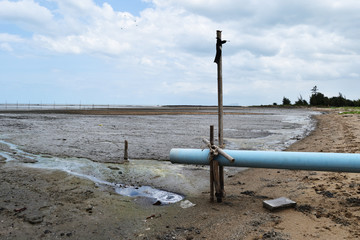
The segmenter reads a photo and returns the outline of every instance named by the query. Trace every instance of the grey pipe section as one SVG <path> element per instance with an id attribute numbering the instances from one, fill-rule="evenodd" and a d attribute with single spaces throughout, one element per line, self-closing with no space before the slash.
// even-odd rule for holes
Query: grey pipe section
<path id="1" fill-rule="evenodd" d="M 214 160 L 218 161 L 220 166 L 239 167 L 262 168 L 283 169 L 304 170 L 321 171 L 344 172 L 349 172 L 360 173 L 360 154 L 344 153 L 323 153 L 301 152 L 287 152 L 265 151 L 251 151 L 229 150 L 223 150 L 235 159 L 233 163 L 220 155 L 216 156 Z M 170 152 L 170 161 L 173 163 L 203 165 L 209 165 L 209 149 L 202 150 L 200 149 L 172 149 Z"/>

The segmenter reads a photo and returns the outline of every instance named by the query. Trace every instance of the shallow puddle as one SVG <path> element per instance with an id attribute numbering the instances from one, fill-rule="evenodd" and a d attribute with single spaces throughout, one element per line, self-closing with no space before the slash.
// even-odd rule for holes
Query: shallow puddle
<path id="1" fill-rule="evenodd" d="M 161 205 L 175 203 L 182 200 L 185 196 L 168 191 L 158 189 L 148 186 L 143 186 L 142 183 L 147 182 L 152 179 L 161 178 L 164 182 L 164 178 L 169 180 L 169 175 L 175 175 L 179 166 L 157 161 L 143 160 L 130 161 L 124 164 L 113 164 L 99 163 L 83 158 L 64 158 L 54 157 L 47 155 L 36 155 L 23 151 L 13 144 L 5 141 L 0 140 L 0 144 L 7 146 L 10 150 L 7 152 L 1 152 L 0 156 L 6 159 L 5 162 L 9 163 L 19 164 L 27 167 L 54 170 L 60 170 L 79 177 L 88 179 L 99 185 L 104 185 L 112 188 L 117 193 L 124 196 L 135 197 L 144 197 L 152 199 L 154 203 Z M 134 182 L 139 185 L 133 185 L 131 182 Z M 172 185 L 173 181 L 167 181 Z M 125 182 L 131 183 L 126 185 Z"/>

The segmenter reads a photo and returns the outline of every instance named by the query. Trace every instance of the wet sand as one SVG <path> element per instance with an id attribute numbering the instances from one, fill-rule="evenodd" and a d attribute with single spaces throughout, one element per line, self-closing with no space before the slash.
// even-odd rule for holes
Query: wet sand
<path id="1" fill-rule="evenodd" d="M 25 168 L 16 168 L 1 163 L 0 168 L 1 181 L 0 186 L 0 239 L 353 239 L 360 236 L 359 220 L 360 216 L 360 187 L 358 174 L 282 170 L 252 169 L 233 175 L 228 175 L 225 181 L 226 198 L 222 204 L 209 202 L 208 192 L 204 191 L 200 195 L 186 197 L 197 206 L 185 209 L 181 208 L 179 203 L 166 206 L 153 206 L 144 199 L 133 200 L 113 193 L 87 180 L 77 178 L 60 171 L 47 171 Z M 338 115 L 336 111 L 316 116 L 318 123 L 317 128 L 311 135 L 289 147 L 288 151 L 329 152 L 353 152 L 360 153 L 360 115 Z M 297 208 L 271 212 L 262 207 L 262 200 L 283 197 L 287 197 L 297 202 Z"/>

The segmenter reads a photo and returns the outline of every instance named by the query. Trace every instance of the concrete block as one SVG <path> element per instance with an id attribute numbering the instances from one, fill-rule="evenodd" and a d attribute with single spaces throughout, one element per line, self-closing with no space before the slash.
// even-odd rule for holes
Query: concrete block
<path id="1" fill-rule="evenodd" d="M 263 207 L 270 210 L 271 211 L 279 209 L 286 208 L 294 207 L 296 206 L 296 202 L 284 197 L 280 197 L 280 198 L 269 200 L 267 200 L 263 201 Z"/>

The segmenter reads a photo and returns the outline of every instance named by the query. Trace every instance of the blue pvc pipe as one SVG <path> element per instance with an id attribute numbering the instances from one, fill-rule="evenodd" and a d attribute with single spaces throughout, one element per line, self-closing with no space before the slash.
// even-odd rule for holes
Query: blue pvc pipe
<path id="1" fill-rule="evenodd" d="M 342 153 L 321 153 L 299 152 L 286 152 L 264 151 L 251 151 L 229 150 L 223 150 L 235 159 L 235 161 L 231 162 L 219 154 L 214 160 L 218 161 L 221 166 L 239 167 L 262 168 L 285 169 L 322 171 L 345 172 L 349 172 L 360 173 L 360 154 Z M 173 163 L 187 164 L 204 165 L 209 165 L 209 150 L 193 149 L 172 149 L 170 153 L 170 161 Z"/>

